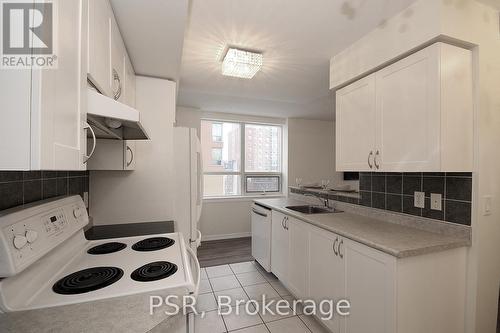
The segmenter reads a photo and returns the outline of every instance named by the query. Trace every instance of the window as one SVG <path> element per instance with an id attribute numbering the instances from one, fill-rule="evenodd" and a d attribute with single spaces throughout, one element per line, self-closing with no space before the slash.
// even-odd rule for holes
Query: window
<path id="1" fill-rule="evenodd" d="M 215 197 L 236 196 L 257 193 L 281 193 L 282 147 L 282 127 L 275 125 L 239 123 L 237 122 L 225 122 L 209 120 L 202 120 L 201 129 L 202 153 L 204 165 L 204 197 Z"/>
<path id="2" fill-rule="evenodd" d="M 274 192 L 280 192 L 281 188 L 280 187 L 280 176 L 246 176 L 246 193 L 258 193 L 267 192 L 265 193 Z"/>
<path id="3" fill-rule="evenodd" d="M 222 165 L 222 148 L 212 148 L 212 165 Z"/>
<path id="4" fill-rule="evenodd" d="M 212 123 L 212 140 L 215 142 L 221 142 L 222 140 L 223 124 L 219 123 Z"/>

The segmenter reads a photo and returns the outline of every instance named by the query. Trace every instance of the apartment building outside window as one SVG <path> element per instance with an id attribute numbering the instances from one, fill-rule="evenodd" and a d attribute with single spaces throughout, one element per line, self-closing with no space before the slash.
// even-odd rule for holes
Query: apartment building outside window
<path id="1" fill-rule="evenodd" d="M 258 193 L 280 193 L 282 184 L 282 127 L 278 125 L 202 120 L 201 127 L 201 137 L 204 166 L 204 197 L 227 197 L 253 194 Z"/>

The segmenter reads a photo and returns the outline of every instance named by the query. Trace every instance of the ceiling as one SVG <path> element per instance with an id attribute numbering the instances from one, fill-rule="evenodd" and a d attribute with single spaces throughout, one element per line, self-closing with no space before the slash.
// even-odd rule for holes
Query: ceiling
<path id="1" fill-rule="evenodd" d="M 188 13 L 188 0 L 111 0 L 111 4 L 127 49 L 136 73 L 142 75 L 162 78 L 179 81 L 181 60 L 185 29 Z"/>
<path id="2" fill-rule="evenodd" d="M 186 31 L 182 59 L 178 105 L 199 108 L 205 111 L 211 111 L 279 117 L 294 117 L 314 119 L 333 119 L 333 97 L 329 89 L 329 61 L 331 57 L 344 49 L 390 17 L 407 7 L 413 0 L 234 0 L 191 0 L 190 14 Z M 264 55 L 263 69 L 251 80 L 221 76 L 221 54 L 228 45 L 246 49 L 262 51 Z"/>

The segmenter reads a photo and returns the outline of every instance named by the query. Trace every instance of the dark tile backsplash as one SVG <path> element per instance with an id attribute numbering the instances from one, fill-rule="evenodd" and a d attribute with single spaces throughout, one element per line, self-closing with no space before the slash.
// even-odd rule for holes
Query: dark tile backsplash
<path id="1" fill-rule="evenodd" d="M 0 211 L 10 208 L 33 202 L 58 196 L 78 194 L 83 197 L 83 193 L 89 191 L 89 173 L 85 171 L 0 171 Z"/>
<path id="2" fill-rule="evenodd" d="M 360 191 L 359 199 L 351 197 L 329 194 L 329 199 L 357 204 L 365 206 L 445 221 L 471 226 L 472 173 L 360 173 L 359 187 Z M 440 211 L 430 209 L 430 193 L 442 193 L 442 210 Z M 414 195 L 416 191 L 425 193 L 425 208 L 414 208 Z M 293 193 L 302 193 L 304 190 L 292 189 Z"/>

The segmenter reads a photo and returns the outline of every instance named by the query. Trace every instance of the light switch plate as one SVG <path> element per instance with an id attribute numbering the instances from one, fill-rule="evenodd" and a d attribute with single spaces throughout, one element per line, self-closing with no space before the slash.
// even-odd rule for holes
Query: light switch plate
<path id="1" fill-rule="evenodd" d="M 432 210 L 442 211 L 442 194 L 436 193 L 431 193 L 430 201 L 430 205 Z"/>
<path id="2" fill-rule="evenodd" d="M 418 208 L 425 208 L 425 192 L 419 192 L 415 191 L 414 194 L 414 206 Z"/>
<path id="3" fill-rule="evenodd" d="M 88 196 L 88 192 L 84 192 L 84 199 L 83 197 L 85 207 L 88 208 L 89 208 Z"/>
<path id="4" fill-rule="evenodd" d="M 486 216 L 490 216 L 492 213 L 492 196 L 488 195 L 484 195 L 486 196 L 483 196 L 483 215 Z"/>

